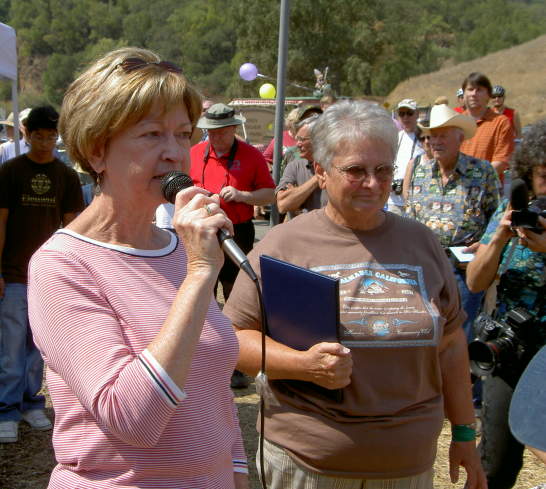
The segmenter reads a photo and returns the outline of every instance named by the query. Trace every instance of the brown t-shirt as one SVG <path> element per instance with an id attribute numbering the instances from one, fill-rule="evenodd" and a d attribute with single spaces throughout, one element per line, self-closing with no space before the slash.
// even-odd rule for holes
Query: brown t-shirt
<path id="1" fill-rule="evenodd" d="M 340 282 L 340 339 L 352 350 L 353 368 L 351 384 L 345 388 L 343 402 L 337 403 L 307 394 L 295 396 L 273 387 L 281 406 L 267 408 L 265 434 L 267 439 L 283 447 L 305 467 L 325 474 L 353 478 L 398 478 L 420 473 L 432 468 L 444 416 L 439 347 L 442 337 L 460 327 L 465 317 L 451 267 L 435 236 L 420 223 L 388 213 L 384 224 L 371 231 L 354 231 L 333 223 L 321 208 L 272 229 L 248 256 L 254 269 L 259 274 L 259 255 L 266 254 L 338 278 Z M 260 329 L 260 314 L 254 284 L 241 272 L 223 312 L 240 328 Z"/>

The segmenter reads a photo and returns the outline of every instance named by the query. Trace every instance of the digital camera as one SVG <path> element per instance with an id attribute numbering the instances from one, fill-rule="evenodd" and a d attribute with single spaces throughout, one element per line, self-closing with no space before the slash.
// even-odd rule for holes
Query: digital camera
<path id="1" fill-rule="evenodd" d="M 477 338 L 469 344 L 468 348 L 472 373 L 477 376 L 484 376 L 495 375 L 501 377 L 510 387 L 515 387 L 519 378 L 527 365 L 540 346 L 536 336 L 536 326 L 531 315 L 522 308 L 517 308 L 507 312 L 505 321 L 496 321 L 486 314 L 480 314 L 474 323 Z"/>
<path id="2" fill-rule="evenodd" d="M 396 179 L 394 180 L 393 180 L 391 189 L 393 193 L 394 193 L 397 195 L 401 195 L 403 190 L 403 179 Z"/>
<path id="3" fill-rule="evenodd" d="M 545 230 L 538 221 L 539 216 L 546 218 L 546 196 L 541 196 L 530 202 L 527 208 L 519 210 L 513 210 L 511 216 L 511 223 L 512 227 L 522 227 L 528 229 L 533 232 L 540 234 Z"/>

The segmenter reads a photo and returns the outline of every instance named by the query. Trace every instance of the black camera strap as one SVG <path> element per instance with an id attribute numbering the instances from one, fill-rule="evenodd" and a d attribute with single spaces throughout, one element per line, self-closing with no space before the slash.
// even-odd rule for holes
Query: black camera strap
<path id="1" fill-rule="evenodd" d="M 237 138 L 234 138 L 234 141 L 230 149 L 226 165 L 229 172 L 234 162 L 235 157 L 238 147 L 238 143 Z M 210 142 L 208 142 L 203 156 L 203 160 L 204 164 L 203 164 L 201 184 L 204 186 L 205 174 L 205 169 L 207 164 L 210 157 L 210 150 L 211 146 Z M 222 159 L 218 156 L 218 160 Z"/>
<path id="2" fill-rule="evenodd" d="M 504 273 L 507 269 L 511 262 L 514 253 L 516 248 L 518 238 L 516 237 L 512 237 L 508 245 L 509 247 L 507 257 L 505 262 L 500 264 L 497 271 L 496 277 L 500 278 Z"/>

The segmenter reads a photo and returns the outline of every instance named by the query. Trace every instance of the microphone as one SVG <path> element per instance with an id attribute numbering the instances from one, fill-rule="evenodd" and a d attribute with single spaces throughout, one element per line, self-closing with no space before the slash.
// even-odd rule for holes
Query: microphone
<path id="1" fill-rule="evenodd" d="M 511 227 L 522 227 L 540 235 L 544 230 L 538 220 L 538 216 L 546 217 L 546 199 L 542 197 L 536 199 L 529 203 L 528 196 L 528 188 L 524 180 L 519 178 L 514 180 L 511 186 L 510 204 L 512 208 L 511 223 Z"/>
<path id="2" fill-rule="evenodd" d="M 520 211 L 526 209 L 528 205 L 528 189 L 526 184 L 523 179 L 518 178 L 514 180 L 511 185 L 510 204 L 513 210 Z"/>
<path id="3" fill-rule="evenodd" d="M 222 228 L 218 230 L 217 235 L 220 245 L 227 256 L 241 269 L 245 271 L 253 281 L 257 281 L 257 277 L 249 262 L 247 257 L 235 242 L 232 235 Z M 192 179 L 188 175 L 178 171 L 172 171 L 164 176 L 162 180 L 162 189 L 163 195 L 167 201 L 174 204 L 177 193 L 186 188 L 194 186 Z"/>

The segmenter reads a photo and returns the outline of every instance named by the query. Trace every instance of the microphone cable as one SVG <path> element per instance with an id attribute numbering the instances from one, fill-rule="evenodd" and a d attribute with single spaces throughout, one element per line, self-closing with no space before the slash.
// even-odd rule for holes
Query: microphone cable
<path id="1" fill-rule="evenodd" d="M 261 333 L 261 346 L 262 350 L 260 371 L 257 377 L 263 376 L 263 382 L 267 383 L 266 368 L 266 333 L 268 329 L 267 320 L 259 280 L 257 279 L 252 279 L 256 287 L 258 296 L 262 324 Z M 265 402 L 263 392 L 258 395 L 260 395 L 259 410 L 260 408 L 259 423 L 260 432 L 259 435 L 259 469 L 262 489 L 267 489 L 265 480 L 264 459 L 264 452 L 263 447 L 264 443 L 265 415 Z"/>
<path id="2" fill-rule="evenodd" d="M 261 340 L 262 353 L 260 371 L 256 378 L 257 391 L 260 396 L 260 408 L 259 425 L 260 429 L 259 442 L 259 467 L 262 489 L 267 489 L 265 480 L 264 465 L 264 455 L 263 451 L 265 419 L 265 408 L 264 391 L 267 387 L 266 362 L 266 335 L 268 328 L 267 321 L 259 279 L 250 265 L 247 258 L 234 242 L 233 237 L 228 234 L 225 230 L 221 229 L 218 232 L 219 242 L 225 253 L 233 260 L 236 265 L 248 275 L 256 287 L 258 298 L 262 323 Z M 165 198 L 168 202 L 174 203 L 176 195 L 180 190 L 193 186 L 193 180 L 187 175 L 178 171 L 173 171 L 164 176 L 162 183 L 162 191 Z"/>

